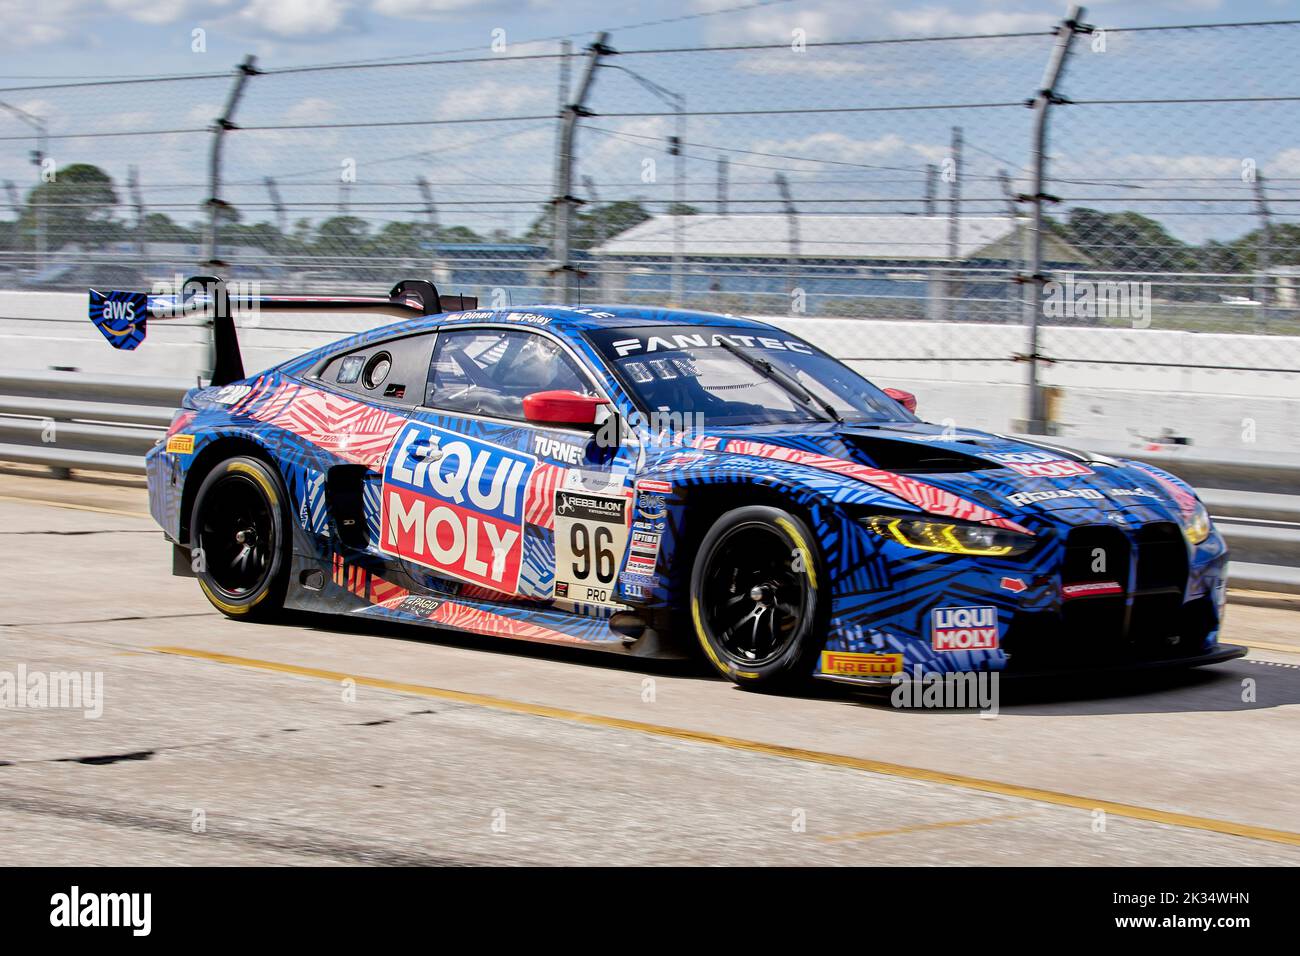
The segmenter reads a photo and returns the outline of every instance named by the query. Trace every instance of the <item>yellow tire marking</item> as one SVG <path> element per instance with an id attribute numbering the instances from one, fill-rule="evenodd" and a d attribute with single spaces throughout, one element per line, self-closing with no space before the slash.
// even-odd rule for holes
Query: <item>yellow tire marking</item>
<path id="1" fill-rule="evenodd" d="M 259 484 L 267 495 L 272 507 L 278 507 L 278 497 L 274 488 L 267 480 L 264 474 L 259 470 L 243 462 L 234 461 L 227 463 L 227 471 L 247 474 Z"/>
<path id="2" fill-rule="evenodd" d="M 697 599 L 692 596 L 691 601 L 692 618 L 698 641 L 711 661 L 721 673 L 730 675 L 734 669 L 724 664 L 719 658 L 708 640 L 702 623 L 699 603 Z"/>
<path id="3" fill-rule="evenodd" d="M 811 587 L 815 592 L 817 589 L 817 581 L 815 569 L 812 559 L 811 552 L 792 523 L 783 518 L 777 518 L 776 522 L 794 541 L 808 575 Z"/>
<path id="4" fill-rule="evenodd" d="M 1024 818 L 1028 814 L 1008 814 L 995 816 L 948 821 L 940 821 L 903 826 L 897 828 L 818 837 L 820 842 L 831 843 L 863 840 L 895 835 L 900 835 L 959 827 L 981 825 Z"/>
<path id="5" fill-rule="evenodd" d="M 583 712 L 474 693 L 394 681 L 180 647 L 156 646 L 149 650 L 165 654 L 335 682 L 351 680 L 358 685 L 610 729 L 619 729 L 684 741 L 927 782 L 1088 811 L 1102 811 L 1113 816 L 1300 847 L 1300 833 L 1093 798 L 865 758 L 822 752 Z"/>
<path id="6" fill-rule="evenodd" d="M 255 600 L 246 605 L 231 604 L 216 596 L 203 580 L 199 579 L 200 588 L 211 602 L 221 610 L 232 615 L 240 615 L 245 614 L 265 597 L 268 592 L 264 589 Z"/>
<path id="7" fill-rule="evenodd" d="M 152 516 L 147 512 L 130 511 L 86 505 L 47 499 L 10 495 L 0 495 L 0 500 L 33 504 L 66 509 L 131 517 L 141 517 L 148 518 Z"/>

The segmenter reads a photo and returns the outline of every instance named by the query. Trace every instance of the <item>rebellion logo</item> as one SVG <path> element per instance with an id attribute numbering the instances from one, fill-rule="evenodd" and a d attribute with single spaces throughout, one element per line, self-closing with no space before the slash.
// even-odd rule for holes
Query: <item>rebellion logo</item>
<path id="1" fill-rule="evenodd" d="M 997 608 L 992 606 L 937 608 L 932 611 L 932 648 L 937 651 L 953 651 L 998 648 L 999 642 Z"/>
<path id="2" fill-rule="evenodd" d="M 533 456 L 418 422 L 408 422 L 398 435 L 385 466 L 382 491 L 380 550 L 456 578 L 508 593 L 516 593 L 522 560 L 524 496 L 537 460 Z"/>

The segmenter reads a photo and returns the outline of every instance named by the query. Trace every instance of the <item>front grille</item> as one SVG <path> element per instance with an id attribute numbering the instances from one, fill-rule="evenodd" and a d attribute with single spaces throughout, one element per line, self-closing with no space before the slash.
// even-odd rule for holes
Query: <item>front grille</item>
<path id="1" fill-rule="evenodd" d="M 1180 528 L 1171 521 L 1142 526 L 1137 533 L 1137 567 L 1136 590 L 1143 591 L 1165 588 L 1175 589 L 1181 594 L 1185 586 L 1188 570 L 1188 555 L 1187 546 Z"/>
<path id="2" fill-rule="evenodd" d="M 1211 604 L 1208 616 L 1202 606 L 1208 598 L 1183 607 L 1188 570 L 1188 551 L 1179 527 L 1166 521 L 1142 526 L 1131 535 L 1114 526 L 1086 526 L 1072 529 L 1067 539 L 1061 569 L 1062 585 L 1118 583 L 1124 592 L 1063 599 L 1059 612 L 1017 613 L 1002 642 L 1012 669 L 1105 661 L 1109 658 L 1163 659 L 1197 653 L 1218 620 Z"/>

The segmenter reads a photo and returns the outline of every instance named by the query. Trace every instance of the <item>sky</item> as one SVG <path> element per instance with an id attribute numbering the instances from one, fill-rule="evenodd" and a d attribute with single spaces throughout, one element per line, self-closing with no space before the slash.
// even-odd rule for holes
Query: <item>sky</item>
<path id="1" fill-rule="evenodd" d="M 642 198 L 663 205 L 679 194 L 666 138 L 683 126 L 686 175 L 679 195 L 708 211 L 718 208 L 718 159 L 727 158 L 729 213 L 779 211 L 776 174 L 785 175 L 803 212 L 918 212 L 929 166 L 952 161 L 953 126 L 965 138 L 959 176 L 966 214 L 1003 212 L 1002 169 L 1016 192 L 1027 188 L 1030 114 L 1018 104 L 1037 89 L 1063 4 L 1033 0 L 963 0 L 910 3 L 869 0 L 683 0 L 652 5 L 607 0 L 43 0 L 38 4 L 0 0 L 0 101 L 44 121 L 55 163 L 95 162 L 122 184 L 135 166 L 146 207 L 189 223 L 206 193 L 208 127 L 228 95 L 232 67 L 251 53 L 265 71 L 359 62 L 453 61 L 429 64 L 262 75 L 251 78 L 226 146 L 227 195 L 248 222 L 273 218 L 264 178 L 274 177 L 291 219 L 318 221 L 343 209 L 378 223 L 425 213 L 417 178 L 430 184 L 439 221 L 518 235 L 550 196 L 561 69 L 559 39 L 568 36 L 579 50 L 601 29 L 621 52 L 598 71 L 589 117 L 579 135 L 578 191 L 591 199 Z M 1072 99 L 1248 98 L 1234 103 L 1086 104 L 1059 108 L 1048 150 L 1054 190 L 1070 203 L 1142 210 L 1188 241 L 1232 237 L 1254 226 L 1253 184 L 1242 170 L 1262 171 L 1281 222 L 1300 193 L 1297 102 L 1261 102 L 1260 96 L 1300 96 L 1294 64 L 1300 26 L 1208 31 L 1110 32 L 1114 29 L 1300 18 L 1300 3 L 1277 0 L 1156 0 L 1092 3 L 1084 20 L 1106 29 L 1103 43 L 1080 36 L 1063 87 Z M 31 121 L 0 113 L 0 178 L 27 189 L 35 175 Z M 991 39 L 921 44 L 827 45 L 866 39 L 995 34 Z M 717 52 L 636 52 L 722 46 L 760 48 Z M 119 82 L 153 76 L 199 77 L 152 83 Z M 674 117 L 671 97 L 684 96 L 687 116 Z"/>

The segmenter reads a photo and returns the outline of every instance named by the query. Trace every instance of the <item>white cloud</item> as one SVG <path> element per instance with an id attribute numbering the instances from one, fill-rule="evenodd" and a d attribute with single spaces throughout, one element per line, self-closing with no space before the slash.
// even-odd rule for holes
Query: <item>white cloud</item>
<path id="1" fill-rule="evenodd" d="M 533 83 L 511 83 L 490 79 L 470 86 L 458 88 L 448 92 L 440 98 L 436 113 L 438 119 L 450 119 L 480 116 L 527 114 L 538 115 L 553 113 L 555 109 L 555 94 L 553 89 Z"/>
<path id="2" fill-rule="evenodd" d="M 191 0 L 107 0 L 105 5 L 108 11 L 114 14 L 123 14 L 135 21 L 153 25 L 160 25 L 173 23 L 188 15 L 202 15 L 227 4 L 220 1 L 212 2 L 191 2 Z"/>
<path id="3" fill-rule="evenodd" d="M 1062 17 L 1062 12 L 1025 12 L 1007 11 L 959 12 L 944 6 L 931 6 L 913 10 L 894 10 L 888 16 L 888 24 L 900 34 L 925 36 L 988 34 L 1011 33 L 1053 29 Z"/>
<path id="4" fill-rule="evenodd" d="M 370 8 L 377 14 L 388 17 L 409 19 L 432 18 L 449 14 L 454 14 L 493 5 L 479 0 L 374 0 Z"/>
<path id="5" fill-rule="evenodd" d="M 354 10 L 352 0 L 251 0 L 236 14 L 236 19 L 247 25 L 256 27 L 277 36 L 291 38 L 322 37 L 338 32 L 347 24 Z"/>
<path id="6" fill-rule="evenodd" d="M 871 140 L 855 138 L 838 132 L 826 131 L 798 138 L 758 140 L 749 146 L 756 151 L 786 156 L 795 155 L 842 162 L 872 165 L 898 165 L 915 166 L 921 163 L 936 162 L 949 155 L 949 146 L 910 142 L 896 134 L 890 133 Z M 792 167 L 808 172 L 820 168 L 818 163 L 794 161 Z"/>

